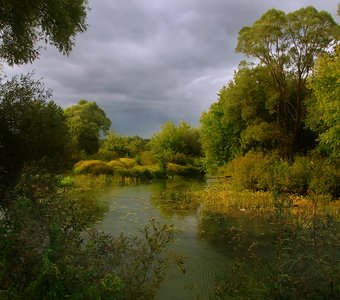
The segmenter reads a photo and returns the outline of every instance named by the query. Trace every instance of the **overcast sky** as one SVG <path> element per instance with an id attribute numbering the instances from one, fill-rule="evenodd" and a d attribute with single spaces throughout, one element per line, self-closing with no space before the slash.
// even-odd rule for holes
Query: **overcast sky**
<path id="1" fill-rule="evenodd" d="M 251 25 L 269 9 L 274 8 L 289 12 L 311 4 L 319 10 L 325 10 L 335 16 L 339 0 L 148 0 L 89 0 L 90 10 L 88 17 L 89 30 L 85 33 L 77 36 L 75 48 L 69 57 L 63 56 L 50 46 L 42 53 L 41 58 L 32 64 L 11 68 L 4 66 L 5 74 L 10 75 L 30 72 L 35 69 L 36 78 L 43 78 L 46 86 L 53 89 L 54 100 L 63 107 L 75 104 L 81 99 L 98 102 L 112 122 L 112 127 L 118 134 L 150 137 L 166 120 L 177 123 L 179 119 L 183 119 L 193 126 L 198 126 L 201 113 L 217 100 L 217 92 L 231 79 L 238 64 L 244 57 L 235 53 L 238 32 L 244 26 Z"/>

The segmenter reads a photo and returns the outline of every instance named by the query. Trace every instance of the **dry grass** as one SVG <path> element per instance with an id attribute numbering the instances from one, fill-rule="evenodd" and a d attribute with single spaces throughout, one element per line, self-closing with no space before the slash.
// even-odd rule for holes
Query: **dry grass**
<path id="1" fill-rule="evenodd" d="M 228 214 L 238 212 L 256 214 L 268 212 L 274 210 L 273 196 L 269 193 L 263 192 L 240 191 L 233 189 L 232 184 L 220 184 L 208 187 L 206 190 L 197 192 L 196 194 L 200 201 L 203 210 L 210 212 L 224 214 Z"/>
<path id="2" fill-rule="evenodd" d="M 278 199 L 276 199 L 273 193 L 260 191 L 254 192 L 246 190 L 241 191 L 234 188 L 232 183 L 220 183 L 209 186 L 206 190 L 194 192 L 199 200 L 203 210 L 212 213 L 217 213 L 226 215 L 238 213 L 256 215 L 263 215 L 267 213 L 273 213 L 276 207 Z M 331 215 L 340 220 L 340 200 L 335 201 L 330 199 L 332 197 L 325 195 L 316 195 L 312 197 L 305 197 L 293 195 L 287 195 L 287 199 L 290 209 L 293 214 L 307 214 Z"/>

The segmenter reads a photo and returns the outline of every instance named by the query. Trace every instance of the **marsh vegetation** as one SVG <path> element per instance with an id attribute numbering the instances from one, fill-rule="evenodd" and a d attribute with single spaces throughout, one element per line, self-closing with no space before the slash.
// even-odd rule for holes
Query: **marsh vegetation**
<path id="1" fill-rule="evenodd" d="M 52 100 L 52 92 L 30 74 L 11 78 L 0 76 L 0 299 L 180 299 L 210 299 L 340 299 L 340 238 L 339 73 L 339 26 L 327 12 L 317 10 L 310 6 L 287 14 L 275 9 L 270 10 L 252 25 L 240 29 L 236 50 L 251 58 L 250 62 L 241 61 L 232 80 L 220 90 L 217 101 L 201 117 L 201 126 L 196 129 L 184 121 L 164 123 L 160 130 L 147 139 L 136 136 L 122 136 L 111 130 L 111 120 L 97 103 L 82 99 L 73 106 L 63 109 Z M 27 62 L 38 57 L 40 47 L 36 44 L 43 38 L 64 53 L 70 53 L 75 33 L 85 31 L 86 1 L 63 1 L 74 8 L 69 11 L 60 5 L 40 4 L 26 12 L 6 1 L 0 16 L 0 58 L 12 65 Z"/>

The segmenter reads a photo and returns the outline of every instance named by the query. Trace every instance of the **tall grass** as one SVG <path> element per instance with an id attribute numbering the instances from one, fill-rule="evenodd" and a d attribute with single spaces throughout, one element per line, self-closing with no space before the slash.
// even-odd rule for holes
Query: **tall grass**
<path id="1" fill-rule="evenodd" d="M 198 198 L 201 205 L 201 209 L 204 211 L 228 215 L 228 214 L 241 213 L 261 214 L 267 212 L 272 211 L 274 207 L 272 195 L 270 193 L 261 191 L 253 192 L 247 190 L 241 191 L 236 189 L 229 183 L 222 184 L 221 183 L 208 186 L 205 190 L 196 192 L 196 197 Z"/>

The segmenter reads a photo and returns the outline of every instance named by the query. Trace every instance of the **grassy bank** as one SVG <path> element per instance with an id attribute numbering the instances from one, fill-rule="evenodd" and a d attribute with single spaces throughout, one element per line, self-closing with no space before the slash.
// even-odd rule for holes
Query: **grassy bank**
<path id="1" fill-rule="evenodd" d="M 333 216 L 340 220 L 340 200 L 334 200 L 330 195 L 309 195 L 303 196 L 294 194 L 270 192 L 266 191 L 260 191 L 240 190 L 234 185 L 232 181 L 220 182 L 210 183 L 205 190 L 195 192 L 195 197 L 199 199 L 200 204 L 203 211 L 225 215 L 236 214 L 246 214 L 255 216 L 264 215 L 272 215 L 279 204 L 284 202 L 286 206 L 290 208 L 291 212 L 299 214 L 302 211 L 308 212 L 312 214 L 315 213 L 326 215 L 328 214 Z"/>

